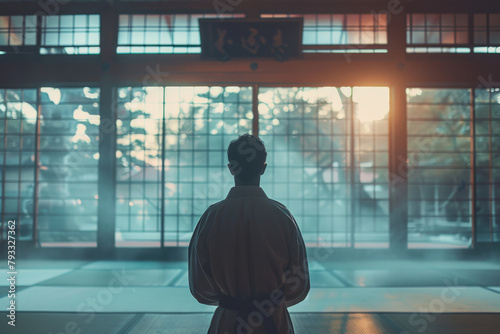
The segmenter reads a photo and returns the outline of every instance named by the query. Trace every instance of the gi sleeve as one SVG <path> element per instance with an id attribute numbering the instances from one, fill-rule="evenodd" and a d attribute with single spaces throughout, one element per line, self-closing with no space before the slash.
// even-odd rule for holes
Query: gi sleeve
<path id="1" fill-rule="evenodd" d="M 308 265 L 305 244 L 298 226 L 292 215 L 290 214 L 291 219 L 293 223 L 292 226 L 292 237 L 289 246 L 289 251 L 290 261 L 284 273 L 285 282 L 284 283 L 285 305 L 289 307 L 299 303 L 305 299 L 310 289 L 310 285 Z"/>
<path id="2" fill-rule="evenodd" d="M 208 227 L 210 227 L 210 216 L 211 208 L 208 208 L 200 219 L 191 239 L 188 250 L 188 262 L 189 284 L 191 293 L 197 301 L 203 304 L 217 306 L 219 298 L 220 292 L 212 276 L 208 255 L 208 248 L 206 242 L 208 231 Z"/>

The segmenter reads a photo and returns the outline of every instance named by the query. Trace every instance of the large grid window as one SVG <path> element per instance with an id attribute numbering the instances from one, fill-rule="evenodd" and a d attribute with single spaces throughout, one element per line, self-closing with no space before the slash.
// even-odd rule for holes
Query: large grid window
<path id="1" fill-rule="evenodd" d="M 117 191 L 116 214 L 116 246 L 130 246 L 139 240 L 128 237 L 137 234 L 141 236 L 140 241 L 146 241 L 145 246 L 159 246 L 161 225 L 161 196 L 162 138 L 164 111 L 164 89 L 161 87 L 129 88 L 118 89 L 119 103 L 117 111 Z"/>
<path id="2" fill-rule="evenodd" d="M 93 88 L 47 88 L 41 88 L 41 113 L 39 139 L 39 176 L 37 212 L 38 216 L 39 238 L 42 246 L 96 246 L 97 216 L 97 208 L 98 198 L 97 189 L 98 163 L 99 157 L 98 148 L 100 119 L 99 112 L 99 89 Z"/>
<path id="3" fill-rule="evenodd" d="M 117 179 L 116 246 L 127 246 L 156 247 L 160 245 L 162 221 L 164 225 L 164 246 L 187 246 L 199 218 L 209 205 L 224 198 L 232 185 L 232 178 L 226 166 L 226 150 L 231 140 L 244 133 L 251 132 L 253 114 L 251 106 L 252 92 L 249 87 L 144 87 L 119 89 L 117 153 Z M 162 176 L 165 182 L 162 190 Z"/>
<path id="4" fill-rule="evenodd" d="M 7 224 L 8 220 L 15 220 L 17 225 L 17 235 L 22 239 L 32 239 L 33 213 L 33 205 L 35 185 L 35 159 L 36 155 L 35 148 L 35 135 L 38 116 L 36 105 L 37 97 L 35 89 L 0 89 L 0 161 L 1 171 L 0 176 L 2 183 L 0 205 L 1 225 L 1 239 L 6 238 Z"/>
<path id="5" fill-rule="evenodd" d="M 49 15 L 47 16 L 42 16 L 42 36 L 40 54 L 98 54 L 100 51 L 100 26 L 99 15 Z"/>
<path id="6" fill-rule="evenodd" d="M 322 87 L 318 88 L 260 88 L 259 93 L 259 134 L 269 151 L 267 171 L 262 178 L 263 187 L 270 196 L 288 206 L 297 220 L 307 245 L 323 245 L 339 247 L 388 247 L 388 180 L 387 176 L 388 154 L 388 127 L 389 97 L 387 88 L 359 87 Z"/>
<path id="7" fill-rule="evenodd" d="M 384 53 L 388 50 L 384 47 L 387 43 L 387 16 L 384 14 L 308 14 L 304 15 L 284 14 L 264 14 L 260 17 L 270 18 L 303 17 L 304 21 L 303 36 L 303 52 L 326 53 L 346 52 L 353 53 L 370 53 L 379 52 Z"/>
<path id="8" fill-rule="evenodd" d="M 409 213 L 408 232 L 409 248 L 434 247 L 469 247 L 471 238 L 472 214 L 471 165 L 472 159 L 471 138 L 471 89 L 427 89 L 412 88 L 407 90 L 408 162 L 409 166 L 408 183 L 408 207 Z"/>
<path id="9" fill-rule="evenodd" d="M 477 242 L 496 242 L 500 241 L 500 135 L 497 131 L 500 127 L 500 89 L 488 88 L 490 89 L 475 89 L 475 150 L 476 154 L 475 158 L 476 168 L 475 174 L 476 190 L 476 210 Z"/>
<path id="10" fill-rule="evenodd" d="M 33 226 L 37 225 L 38 241 L 43 246 L 96 246 L 97 216 L 97 175 L 99 128 L 99 90 L 88 88 L 57 88 L 46 87 L 38 89 L 14 89 L 0 90 L 0 131 L 2 135 L 1 148 L 1 176 L 2 180 L 1 209 L 2 222 L 15 219 L 19 225 L 21 238 L 31 240 L 34 234 Z"/>
<path id="11" fill-rule="evenodd" d="M 479 53 L 500 53 L 500 14 L 474 14 L 474 52 Z"/>
<path id="12" fill-rule="evenodd" d="M 118 42 L 117 53 L 121 54 L 148 53 L 201 53 L 201 45 L 198 19 L 203 18 L 233 18 L 244 17 L 244 15 L 214 14 L 175 14 L 171 15 L 120 15 L 119 22 Z"/>
<path id="13" fill-rule="evenodd" d="M 471 51 L 468 45 L 469 41 L 468 35 L 469 27 L 467 14 L 407 14 L 407 21 L 407 52 L 414 53 L 470 53 Z"/>
<path id="14" fill-rule="evenodd" d="M 227 167 L 227 148 L 230 141 L 245 133 L 251 133 L 252 123 L 252 91 L 250 87 L 173 87 L 166 89 L 167 102 L 166 109 L 166 160 L 165 176 L 167 193 L 165 197 L 165 246 L 180 245 L 187 246 L 197 222 L 208 206 L 225 198 L 230 188 L 235 185 Z"/>
<path id="15" fill-rule="evenodd" d="M 21 16 L 0 16 L 0 54 L 11 53 L 39 53 L 44 55 L 51 54 L 64 54 L 68 55 L 85 54 L 96 54 L 100 53 L 100 15 L 41 15 L 37 16 L 33 15 Z M 40 41 L 37 40 L 38 29 L 40 29 Z"/>
<path id="16" fill-rule="evenodd" d="M 36 16 L 32 15 L 19 15 L 15 16 L 0 16 L 0 54 L 7 53 L 20 52 L 23 47 L 36 45 L 36 31 L 37 27 L 36 20 Z"/>

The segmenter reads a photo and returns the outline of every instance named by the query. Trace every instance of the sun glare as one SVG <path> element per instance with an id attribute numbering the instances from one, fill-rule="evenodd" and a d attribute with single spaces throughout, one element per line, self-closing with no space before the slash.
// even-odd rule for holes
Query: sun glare
<path id="1" fill-rule="evenodd" d="M 353 100 L 357 105 L 356 115 L 359 120 L 363 122 L 377 121 L 384 119 L 389 112 L 389 89 L 386 87 L 354 87 Z"/>

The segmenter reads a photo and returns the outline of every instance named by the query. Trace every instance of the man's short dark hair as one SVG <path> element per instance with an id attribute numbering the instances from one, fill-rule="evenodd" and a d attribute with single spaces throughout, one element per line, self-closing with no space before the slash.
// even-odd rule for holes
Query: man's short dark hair
<path id="1" fill-rule="evenodd" d="M 267 152 L 263 141 L 257 137 L 249 134 L 244 134 L 232 141 L 228 147 L 227 153 L 230 166 L 229 166 L 234 175 L 244 180 L 250 180 L 260 175 L 261 174 L 265 164 L 267 156 Z"/>

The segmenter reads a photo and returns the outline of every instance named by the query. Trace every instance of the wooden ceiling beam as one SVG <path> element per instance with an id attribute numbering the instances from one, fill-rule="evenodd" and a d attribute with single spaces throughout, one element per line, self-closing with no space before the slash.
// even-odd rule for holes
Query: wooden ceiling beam
<path id="1" fill-rule="evenodd" d="M 222 9 L 225 14 L 240 13 L 365 13 L 388 11 L 392 8 L 403 8 L 409 12 L 448 13 L 459 12 L 500 12 L 500 1 L 492 0 L 459 1 L 455 0 L 369 0 L 350 1 L 344 0 L 309 0 L 305 1 L 289 0 L 285 1 L 249 0 L 234 1 L 232 6 L 223 0 L 219 3 L 213 0 L 203 0 L 187 1 L 183 0 L 150 2 L 152 1 L 135 2 L 104 0 L 86 3 L 63 0 L 41 0 L 30 2 L 1 2 L 0 15 L 32 15 L 38 13 L 44 15 L 79 14 L 98 14 L 107 8 L 111 7 L 119 13 L 130 14 L 159 13 L 216 13 Z M 228 4 L 228 7 L 221 7 L 217 8 L 220 3 Z"/>
<path id="2" fill-rule="evenodd" d="M 500 82 L 500 72 L 497 55 L 483 55 L 472 57 L 468 55 L 411 55 L 403 63 L 395 61 L 386 55 L 351 54 L 348 59 L 343 55 L 329 55 L 307 55 L 301 60 L 290 60 L 282 63 L 272 60 L 236 60 L 227 62 L 207 61 L 199 61 L 199 55 L 178 55 L 158 57 L 138 56 L 119 56 L 109 67 L 101 62 L 99 56 L 66 57 L 64 62 L 58 61 L 58 57 L 37 57 L 38 60 L 15 60 L 0 63 L 0 71 L 2 75 L 1 85 L 13 87 L 26 86 L 77 84 L 94 82 L 98 84 L 104 75 L 109 76 L 112 82 L 120 85 L 201 84 L 225 84 L 262 83 L 276 85 L 392 85 L 399 81 L 411 86 L 415 84 L 463 86 L 478 85 L 489 78 Z M 258 66 L 257 70 L 252 70 L 249 65 L 255 61 Z"/>

